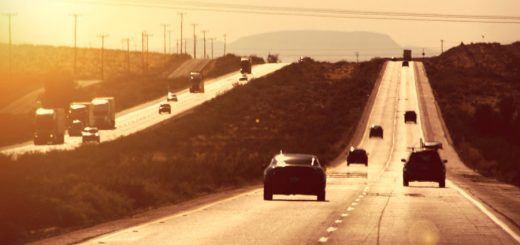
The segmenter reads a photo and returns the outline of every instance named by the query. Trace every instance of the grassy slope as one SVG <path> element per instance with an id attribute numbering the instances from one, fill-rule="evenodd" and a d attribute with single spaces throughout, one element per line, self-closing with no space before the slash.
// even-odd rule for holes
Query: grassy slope
<path id="1" fill-rule="evenodd" d="M 456 149 L 466 164 L 487 176 L 491 176 L 513 184 L 520 185 L 520 166 L 517 161 L 520 157 L 520 42 L 511 45 L 485 44 L 462 45 L 449 50 L 439 57 L 432 58 L 425 62 L 426 69 L 444 118 L 452 136 Z"/>
<path id="2" fill-rule="evenodd" d="M 3 200 L 0 204 L 0 241 L 15 241 L 53 234 L 126 216 L 144 209 L 181 201 L 200 195 L 261 180 L 262 172 L 259 167 L 282 148 L 286 152 L 305 152 L 317 154 L 324 163 L 330 161 L 341 151 L 339 141 L 347 142 L 357 123 L 382 65 L 382 60 L 359 64 L 343 63 L 332 64 L 308 62 L 291 65 L 267 77 L 254 80 L 247 85 L 236 87 L 228 93 L 203 104 L 192 113 L 154 128 L 110 142 L 82 147 L 74 151 L 24 155 L 13 161 L 0 156 L 0 193 Z"/>

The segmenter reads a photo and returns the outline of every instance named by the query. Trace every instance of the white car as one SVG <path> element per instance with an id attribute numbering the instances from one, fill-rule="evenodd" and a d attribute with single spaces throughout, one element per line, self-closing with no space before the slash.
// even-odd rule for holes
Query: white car
<path id="1" fill-rule="evenodd" d="M 82 139 L 83 143 L 91 142 L 95 142 L 100 143 L 100 136 L 98 128 L 94 127 L 86 127 L 82 130 L 81 135 L 82 133 Z"/>
<path id="2" fill-rule="evenodd" d="M 177 102 L 178 100 L 178 99 L 176 95 L 177 94 L 171 93 L 173 92 L 168 92 L 167 96 L 167 100 L 168 102 L 172 101 Z"/>

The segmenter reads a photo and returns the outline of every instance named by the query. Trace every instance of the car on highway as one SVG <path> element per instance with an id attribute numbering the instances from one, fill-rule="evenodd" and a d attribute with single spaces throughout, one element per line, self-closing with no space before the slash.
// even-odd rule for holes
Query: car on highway
<path id="1" fill-rule="evenodd" d="M 177 95 L 171 92 L 168 92 L 167 97 L 167 102 L 172 102 L 170 101 L 177 102 L 178 100 Z"/>
<path id="2" fill-rule="evenodd" d="M 91 142 L 95 142 L 100 143 L 100 136 L 98 128 L 94 127 L 85 127 L 82 131 L 81 133 L 82 137 L 82 142 L 84 143 Z"/>
<path id="3" fill-rule="evenodd" d="M 164 103 L 159 106 L 158 114 L 159 112 L 159 114 L 166 113 L 171 114 L 171 105 L 167 103 Z"/>
<path id="4" fill-rule="evenodd" d="M 424 148 L 418 149 L 413 149 L 408 158 L 409 159 L 401 159 L 402 162 L 404 162 L 403 173 L 403 186 L 409 186 L 409 182 L 415 181 L 419 181 L 438 182 L 440 188 L 445 188 L 446 171 L 445 164 L 448 160 L 441 160 L 441 158 L 438 151 L 436 150 Z"/>
<path id="5" fill-rule="evenodd" d="M 406 61 L 406 60 L 402 62 L 402 67 L 409 67 L 409 61 Z"/>
<path id="6" fill-rule="evenodd" d="M 377 137 L 379 138 L 383 138 L 383 134 L 384 134 L 383 128 L 379 125 L 373 125 L 370 127 L 369 134 L 369 138 Z"/>
<path id="7" fill-rule="evenodd" d="M 326 175 L 324 169 L 315 155 L 303 154 L 286 154 L 281 152 L 280 154 L 274 156 L 271 161 L 264 170 L 264 200 L 272 200 L 274 194 L 293 195 L 297 194 L 308 195 L 316 195 L 318 201 L 325 201 Z"/>
<path id="8" fill-rule="evenodd" d="M 404 113 L 404 121 L 405 123 L 410 122 L 417 123 L 417 116 L 416 112 L 412 110 L 409 110 Z"/>
<path id="9" fill-rule="evenodd" d="M 422 148 L 436 150 L 443 149 L 443 146 L 441 142 L 435 141 L 423 141 L 421 138 L 421 146 Z"/>
<path id="10" fill-rule="evenodd" d="M 246 74 L 242 74 L 239 79 L 239 81 L 248 81 L 248 78 Z"/>
<path id="11" fill-rule="evenodd" d="M 365 149 L 359 148 L 351 147 L 348 153 L 347 158 L 347 166 L 349 166 L 351 164 L 363 164 L 366 166 L 368 166 L 368 154 Z"/>

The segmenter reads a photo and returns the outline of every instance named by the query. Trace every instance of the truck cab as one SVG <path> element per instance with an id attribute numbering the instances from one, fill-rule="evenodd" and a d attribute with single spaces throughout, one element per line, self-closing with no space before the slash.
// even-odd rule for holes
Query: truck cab
<path id="1" fill-rule="evenodd" d="M 251 68 L 252 66 L 250 58 L 242 57 L 240 63 L 241 69 L 240 67 L 240 72 L 243 74 L 251 74 L 252 70 Z"/>
<path id="2" fill-rule="evenodd" d="M 92 107 L 92 103 L 88 102 L 74 102 L 70 104 L 67 117 L 68 125 L 68 130 L 69 136 L 81 136 L 81 132 L 84 127 L 92 126 L 94 122 Z"/>
<path id="3" fill-rule="evenodd" d="M 66 122 L 65 113 L 63 109 L 48 109 L 40 108 L 36 110 L 34 120 L 34 135 L 33 140 L 35 145 L 50 144 L 64 144 L 64 135 L 66 127 Z"/>
<path id="4" fill-rule="evenodd" d="M 114 97 L 100 97 L 98 98 L 94 98 L 92 101 L 93 112 L 94 118 L 94 126 L 100 129 L 115 129 L 115 101 Z"/>
<path id="5" fill-rule="evenodd" d="M 198 72 L 190 72 L 190 80 L 191 82 L 190 93 L 204 93 L 204 84 L 203 77 L 202 73 Z"/>

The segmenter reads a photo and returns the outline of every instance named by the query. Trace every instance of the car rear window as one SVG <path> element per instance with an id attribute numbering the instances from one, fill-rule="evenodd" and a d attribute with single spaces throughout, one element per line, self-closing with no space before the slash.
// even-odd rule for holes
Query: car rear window
<path id="1" fill-rule="evenodd" d="M 441 163 L 441 162 L 440 158 L 436 151 L 425 151 L 423 152 L 419 152 L 413 153 L 410 157 L 410 163 L 431 163 L 436 164 Z"/>
<path id="2" fill-rule="evenodd" d="M 300 165 L 315 166 L 319 166 L 319 163 L 317 159 L 315 158 L 286 158 L 282 159 L 278 158 L 279 159 L 275 159 L 277 165 Z"/>

